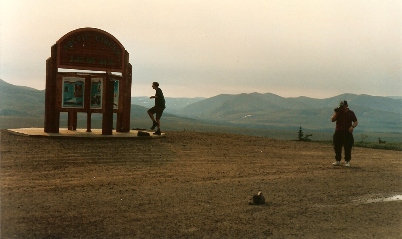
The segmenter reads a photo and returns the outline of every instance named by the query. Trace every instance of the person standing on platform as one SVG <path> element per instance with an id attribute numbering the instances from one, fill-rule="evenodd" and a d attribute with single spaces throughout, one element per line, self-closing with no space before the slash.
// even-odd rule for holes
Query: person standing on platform
<path id="1" fill-rule="evenodd" d="M 154 98 L 155 100 L 155 106 L 149 109 L 147 112 L 153 122 L 153 124 L 151 128 L 151 130 L 158 129 L 153 133 L 156 135 L 161 135 L 161 132 L 160 119 L 165 108 L 166 108 L 165 103 L 165 99 L 162 91 L 159 87 L 159 83 L 157 82 L 153 82 L 152 84 L 152 88 L 156 91 L 155 95 L 150 97 L 150 99 Z M 156 115 L 154 119 L 154 114 Z"/>

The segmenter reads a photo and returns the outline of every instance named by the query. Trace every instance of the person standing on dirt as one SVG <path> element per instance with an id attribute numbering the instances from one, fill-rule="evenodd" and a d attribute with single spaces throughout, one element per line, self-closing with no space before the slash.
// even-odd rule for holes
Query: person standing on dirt
<path id="1" fill-rule="evenodd" d="M 152 88 L 156 91 L 155 95 L 150 97 L 150 99 L 154 98 L 155 100 L 155 106 L 151 108 L 147 111 L 149 115 L 153 122 L 153 124 L 150 130 L 154 130 L 157 126 L 157 131 L 154 132 L 155 135 L 161 135 L 160 120 L 160 119 L 165 108 L 166 108 L 165 103 L 165 99 L 162 91 L 159 87 L 159 83 L 157 82 L 153 82 L 152 84 Z M 156 116 L 154 119 L 154 114 L 156 114 Z"/>
<path id="2" fill-rule="evenodd" d="M 340 163 L 342 155 L 342 147 L 344 148 L 345 154 L 345 166 L 350 168 L 351 152 L 354 143 L 353 132 L 354 128 L 358 125 L 357 119 L 353 111 L 348 108 L 348 104 L 346 100 L 340 102 L 339 107 L 333 110 L 335 111 L 331 119 L 332 122 L 336 122 L 336 127 L 335 132 L 333 136 L 333 142 L 335 154 L 336 161 L 332 164 L 335 166 L 340 166 Z"/>

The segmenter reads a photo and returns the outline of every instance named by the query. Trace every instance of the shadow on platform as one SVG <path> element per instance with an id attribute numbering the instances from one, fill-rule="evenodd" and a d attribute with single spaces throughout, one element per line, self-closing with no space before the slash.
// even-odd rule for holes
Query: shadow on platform
<path id="1" fill-rule="evenodd" d="M 92 132 L 86 132 L 86 129 L 79 129 L 72 131 L 65 128 L 60 128 L 58 133 L 46 133 L 43 128 L 21 128 L 17 129 L 7 129 L 7 131 L 13 134 L 25 136 L 46 137 L 62 137 L 95 138 L 139 138 L 143 139 L 158 138 L 162 138 L 166 136 L 164 132 L 160 135 L 154 135 L 152 131 L 143 130 L 137 129 L 139 130 L 131 130 L 130 132 L 124 133 L 113 130 L 112 135 L 102 135 L 102 129 L 92 129 Z"/>

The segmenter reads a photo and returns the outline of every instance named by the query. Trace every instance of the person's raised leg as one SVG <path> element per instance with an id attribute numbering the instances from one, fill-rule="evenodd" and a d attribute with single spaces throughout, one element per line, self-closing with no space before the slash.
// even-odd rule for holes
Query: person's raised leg
<path id="1" fill-rule="evenodd" d="M 155 119 L 153 113 L 154 115 L 153 108 L 152 108 L 147 111 L 147 112 L 149 116 L 153 122 L 153 125 L 151 126 L 151 130 L 154 130 L 157 125 L 157 123 Z"/>

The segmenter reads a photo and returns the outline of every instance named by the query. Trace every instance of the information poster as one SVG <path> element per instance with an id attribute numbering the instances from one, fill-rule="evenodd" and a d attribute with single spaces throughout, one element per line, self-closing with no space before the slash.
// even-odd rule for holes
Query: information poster
<path id="1" fill-rule="evenodd" d="M 63 89 L 62 96 L 62 107 L 65 108 L 84 108 L 84 96 L 85 88 L 84 90 L 85 84 L 85 78 L 75 77 L 63 77 L 62 82 Z"/>
<path id="2" fill-rule="evenodd" d="M 117 109 L 118 109 L 119 95 L 119 82 L 120 81 L 116 80 L 114 82 L 114 101 L 113 105 L 114 107 L 112 108 Z"/>
<path id="3" fill-rule="evenodd" d="M 102 107 L 102 103 L 103 87 L 103 83 L 102 85 L 103 79 L 101 78 L 92 78 L 91 80 L 90 107 L 93 109 L 101 109 Z"/>

